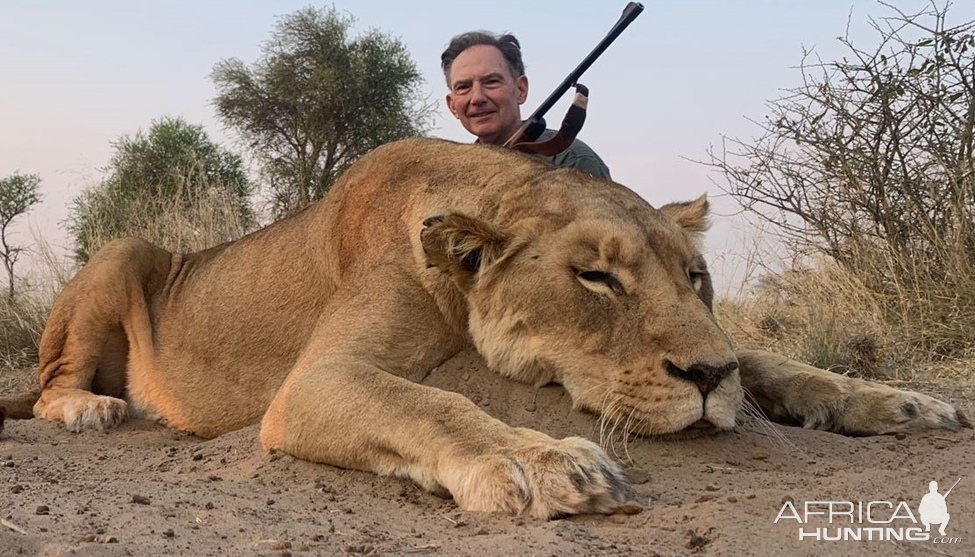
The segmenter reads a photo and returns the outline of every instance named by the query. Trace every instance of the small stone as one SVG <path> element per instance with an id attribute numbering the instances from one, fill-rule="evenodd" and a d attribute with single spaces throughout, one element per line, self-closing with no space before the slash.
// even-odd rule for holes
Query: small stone
<path id="1" fill-rule="evenodd" d="M 170 538 L 174 538 L 175 534 L 174 530 L 170 528 L 166 530 L 162 533 L 163 537 Z"/>
<path id="2" fill-rule="evenodd" d="M 150 499 L 142 495 L 136 494 L 132 494 L 132 503 L 136 504 L 145 505 L 150 505 Z"/>
<path id="3" fill-rule="evenodd" d="M 102 539 L 102 543 L 110 544 L 119 543 L 119 541 L 117 537 L 113 536 L 106 536 L 106 537 Z"/>
<path id="4" fill-rule="evenodd" d="M 92 534 L 86 534 L 81 537 L 79 541 L 83 543 L 90 543 L 96 541 L 96 536 Z"/>
<path id="5" fill-rule="evenodd" d="M 633 515 L 641 513 L 644 510 L 642 506 L 635 502 L 626 502 L 620 505 L 617 509 L 617 513 L 628 515 Z"/>
<path id="6" fill-rule="evenodd" d="M 197 461 L 199 461 L 203 459 L 203 454 L 199 452 L 197 452 L 192 455 L 192 460 Z"/>
<path id="7" fill-rule="evenodd" d="M 737 503 L 738 501 L 737 497 L 731 496 L 727 498 L 728 502 L 733 503 Z"/>
<path id="8" fill-rule="evenodd" d="M 24 491 L 24 490 L 23 486 L 19 485 L 15 485 L 11 487 L 11 493 L 18 494 Z"/>
<path id="9" fill-rule="evenodd" d="M 211 510 L 215 508 L 212 502 L 207 502 L 204 509 Z"/>
<path id="10" fill-rule="evenodd" d="M 50 508 L 45 505 L 41 505 L 36 508 L 35 513 L 37 515 L 49 515 L 50 513 Z"/>
<path id="11" fill-rule="evenodd" d="M 716 496 L 712 495 L 703 495 L 694 500 L 694 503 L 702 503 L 716 499 Z"/>
<path id="12" fill-rule="evenodd" d="M 689 538 L 685 546 L 689 549 L 698 549 L 702 548 L 710 543 L 710 539 L 702 535 L 695 533 L 690 533 Z"/>
<path id="13" fill-rule="evenodd" d="M 275 504 L 275 500 L 273 499 L 269 499 L 266 501 L 266 505 L 270 506 Z"/>
<path id="14" fill-rule="evenodd" d="M 721 490 L 719 486 L 715 484 L 709 484 L 704 488 L 708 491 L 716 491 Z"/>
<path id="15" fill-rule="evenodd" d="M 898 432 L 897 434 L 896 432 L 895 438 L 898 440 L 903 440 L 907 438 L 907 434 L 902 432 Z"/>

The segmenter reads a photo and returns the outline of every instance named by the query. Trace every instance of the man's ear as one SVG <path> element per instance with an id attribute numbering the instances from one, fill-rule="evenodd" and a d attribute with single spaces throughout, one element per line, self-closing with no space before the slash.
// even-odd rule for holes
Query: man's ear
<path id="1" fill-rule="evenodd" d="M 527 100 L 529 85 L 527 76 L 523 75 L 518 77 L 516 81 L 518 92 L 518 104 L 521 105 Z"/>
<path id="2" fill-rule="evenodd" d="M 693 233 L 703 233 L 709 228 L 710 224 L 708 216 L 709 208 L 709 203 L 705 194 L 693 201 L 673 203 L 662 206 L 659 210 L 668 216 L 684 229 Z"/>
<path id="3" fill-rule="evenodd" d="M 501 257 L 511 238 L 503 229 L 490 223 L 458 213 L 428 217 L 423 223 L 424 227 L 421 233 L 421 242 L 428 265 L 437 267 L 443 272 L 449 275 L 462 290 L 469 291 L 473 285 L 479 272 Z"/>

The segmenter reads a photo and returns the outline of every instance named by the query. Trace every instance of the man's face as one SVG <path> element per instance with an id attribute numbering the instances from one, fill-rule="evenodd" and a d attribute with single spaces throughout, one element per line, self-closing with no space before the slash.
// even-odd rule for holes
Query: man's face
<path id="1" fill-rule="evenodd" d="M 469 132 L 476 136 L 484 143 L 501 144 L 517 131 L 521 124 L 520 106 L 527 99 L 528 81 L 525 76 L 514 77 L 499 49 L 489 45 L 477 45 L 464 50 L 454 60 L 451 66 L 449 83 L 451 91 L 446 97 L 446 103 L 451 112 Z"/>

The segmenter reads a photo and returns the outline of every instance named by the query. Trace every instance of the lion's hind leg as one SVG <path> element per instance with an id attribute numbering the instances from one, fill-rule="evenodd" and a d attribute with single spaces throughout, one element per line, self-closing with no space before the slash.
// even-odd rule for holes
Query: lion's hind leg
<path id="1" fill-rule="evenodd" d="M 810 366 L 771 352 L 756 350 L 739 350 L 736 354 L 739 360 L 742 386 L 770 420 L 849 435 L 875 435 L 936 429 L 958 430 L 963 427 L 973 427 L 963 413 L 949 404 L 924 394 L 896 389 L 882 384 L 844 376 Z"/>
<path id="2" fill-rule="evenodd" d="M 64 423 L 69 430 L 104 429 L 116 426 L 128 418 L 128 405 L 122 398 L 126 384 L 126 369 L 130 356 L 141 357 L 146 354 L 129 354 L 131 348 L 144 352 L 152 349 L 146 296 L 152 289 L 151 281 L 161 273 L 165 277 L 171 255 L 141 240 L 123 239 L 112 242 L 99 251 L 58 296 L 47 322 L 40 344 L 40 377 L 41 395 L 33 409 L 35 416 Z"/>

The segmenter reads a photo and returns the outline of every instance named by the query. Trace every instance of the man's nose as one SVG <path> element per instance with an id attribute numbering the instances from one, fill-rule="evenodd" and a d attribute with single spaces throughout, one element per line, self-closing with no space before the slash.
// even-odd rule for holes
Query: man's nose
<path id="1" fill-rule="evenodd" d="M 487 101 L 487 96 L 485 95 L 485 91 L 483 87 L 479 82 L 475 82 L 472 86 L 471 97 L 471 102 L 475 104 L 482 104 Z"/>

